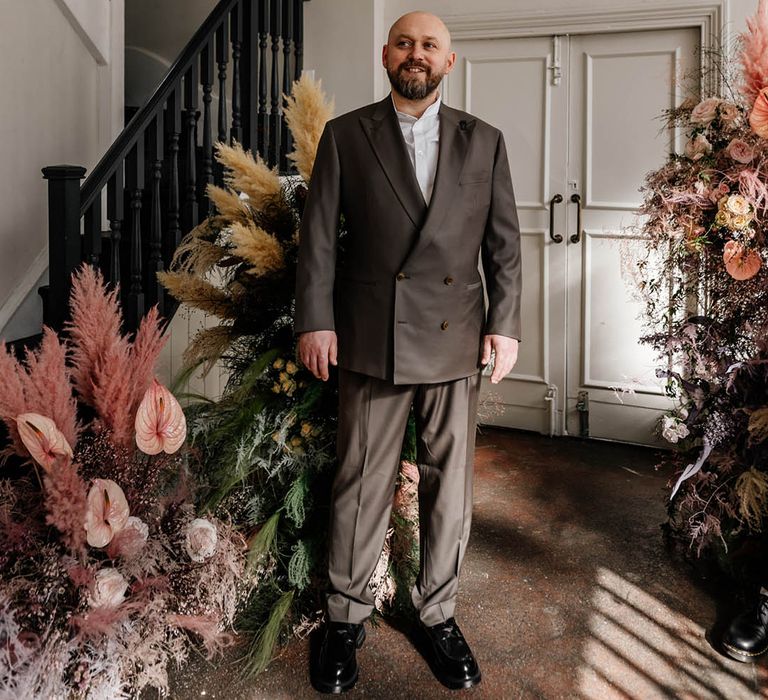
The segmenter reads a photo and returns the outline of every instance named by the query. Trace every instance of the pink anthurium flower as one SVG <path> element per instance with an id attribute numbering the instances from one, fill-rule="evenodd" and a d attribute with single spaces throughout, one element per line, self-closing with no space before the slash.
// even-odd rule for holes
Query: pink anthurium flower
<path id="1" fill-rule="evenodd" d="M 57 458 L 62 457 L 72 458 L 73 454 L 71 447 L 64 436 L 57 427 L 54 421 L 47 417 L 36 413 L 29 412 L 17 415 L 16 422 L 20 439 L 34 460 L 48 472 L 52 468 Z"/>
<path id="2" fill-rule="evenodd" d="M 125 527 L 129 517 L 129 507 L 122 489 L 114 481 L 106 479 L 95 479 L 87 497 L 87 502 L 85 526 L 88 545 L 95 547 L 104 547 L 111 541 L 114 535 Z"/>
<path id="3" fill-rule="evenodd" d="M 186 421 L 182 408 L 172 393 L 154 378 L 153 383 L 146 392 L 137 411 L 135 422 L 136 440 L 138 448 L 144 453 L 153 455 L 163 451 L 169 454 L 176 452 L 184 442 L 186 437 Z"/>

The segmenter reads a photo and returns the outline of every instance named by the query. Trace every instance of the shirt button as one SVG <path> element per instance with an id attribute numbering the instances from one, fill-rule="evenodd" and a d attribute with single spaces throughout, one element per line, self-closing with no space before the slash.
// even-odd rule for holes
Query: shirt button
<path id="1" fill-rule="evenodd" d="M 447 285 L 452 285 L 454 281 L 452 277 L 451 276 L 447 276 L 446 278 L 445 276 L 444 283 Z"/>
<path id="2" fill-rule="evenodd" d="M 417 152 L 418 155 L 423 155 L 423 151 L 420 150 L 418 151 Z"/>
<path id="3" fill-rule="evenodd" d="M 448 326 L 448 322 L 449 321 L 445 320 L 441 323 L 441 328 L 442 330 L 446 330 Z"/>
<path id="4" fill-rule="evenodd" d="M 396 279 L 399 281 L 400 281 L 405 278 L 406 278 L 406 276 L 404 272 L 400 272 L 396 275 Z"/>

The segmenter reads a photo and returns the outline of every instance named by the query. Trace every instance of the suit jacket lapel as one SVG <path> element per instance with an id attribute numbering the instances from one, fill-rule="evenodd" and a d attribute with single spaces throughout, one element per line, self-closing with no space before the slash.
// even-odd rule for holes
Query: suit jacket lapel
<path id="1" fill-rule="evenodd" d="M 476 120 L 459 120 L 460 112 L 442 103 L 439 110 L 440 120 L 440 135 L 437 166 L 434 184 L 426 219 L 423 223 L 420 234 L 410 254 L 424 249 L 435 237 L 446 214 L 457 194 L 460 177 L 466 157 Z"/>
<path id="2" fill-rule="evenodd" d="M 427 207 L 410 160 L 391 97 L 389 95 L 376 104 L 372 117 L 359 117 L 372 148 L 396 195 L 415 225 L 420 226 L 423 222 Z"/>

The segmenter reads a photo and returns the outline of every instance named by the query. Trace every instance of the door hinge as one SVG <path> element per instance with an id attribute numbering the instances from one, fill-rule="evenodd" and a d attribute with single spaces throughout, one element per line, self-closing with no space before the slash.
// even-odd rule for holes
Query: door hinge
<path id="1" fill-rule="evenodd" d="M 561 43 L 559 35 L 552 35 L 552 48 L 551 61 L 547 68 L 551 73 L 551 83 L 554 87 L 560 85 L 561 75 Z"/>
<path id="2" fill-rule="evenodd" d="M 576 409 L 579 413 L 579 437 L 589 437 L 589 399 L 587 391 L 580 391 L 577 398 Z"/>

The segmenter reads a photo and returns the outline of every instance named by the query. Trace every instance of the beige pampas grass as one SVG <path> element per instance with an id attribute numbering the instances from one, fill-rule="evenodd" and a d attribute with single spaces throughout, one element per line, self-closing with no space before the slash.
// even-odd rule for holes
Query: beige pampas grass
<path id="1" fill-rule="evenodd" d="M 768 407 L 764 407 L 756 410 L 749 416 L 748 429 L 749 437 L 748 441 L 750 445 L 756 445 L 768 440 Z"/>
<path id="2" fill-rule="evenodd" d="M 332 116 L 334 109 L 334 99 L 328 101 L 321 87 L 321 81 L 314 81 L 305 74 L 293 83 L 291 97 L 283 94 L 286 104 L 284 111 L 286 122 L 292 134 L 295 148 L 287 157 L 295 162 L 299 173 L 305 182 L 309 182 L 315 159 L 318 143 L 326 123 Z"/>
<path id="3" fill-rule="evenodd" d="M 223 319 L 234 319 L 237 315 L 229 294 L 192 273 L 177 271 L 172 272 L 157 272 L 158 279 L 174 298 L 183 303 Z"/>
<path id="4" fill-rule="evenodd" d="M 183 353 L 183 358 L 186 366 L 192 366 L 204 360 L 202 370 L 203 375 L 207 375 L 221 356 L 227 350 L 233 339 L 232 325 L 223 324 L 215 327 L 202 329 L 195 335 L 190 344 Z"/>
<path id="5" fill-rule="evenodd" d="M 235 222 L 231 227 L 231 253 L 242 258 L 253 266 L 249 270 L 250 274 L 262 275 L 283 269 L 285 265 L 282 246 L 276 238 L 254 224 L 245 225 Z"/>
<path id="6" fill-rule="evenodd" d="M 206 191 L 207 196 L 221 216 L 230 221 L 241 221 L 246 222 L 251 218 L 245 201 L 239 197 L 236 193 L 212 184 L 208 184 Z"/>
<path id="7" fill-rule="evenodd" d="M 754 531 L 761 531 L 764 517 L 768 512 L 768 476 L 764 473 L 753 468 L 750 468 L 738 477 L 735 487 L 735 492 L 739 500 L 739 511 L 746 524 Z"/>
<path id="8" fill-rule="evenodd" d="M 262 208 L 272 200 L 281 197 L 281 186 L 277 168 L 270 169 L 258 154 L 255 158 L 250 152 L 246 152 L 238 142 L 231 146 L 218 141 L 215 146 L 217 153 L 217 160 L 225 166 L 224 183 L 236 192 L 247 195 L 250 206 L 258 210 Z"/>

